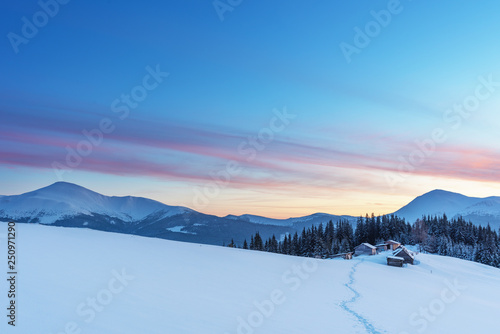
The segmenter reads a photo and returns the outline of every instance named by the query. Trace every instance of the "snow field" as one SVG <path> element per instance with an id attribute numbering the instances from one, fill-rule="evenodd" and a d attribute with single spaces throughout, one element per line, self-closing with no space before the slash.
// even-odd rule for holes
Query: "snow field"
<path id="1" fill-rule="evenodd" d="M 197 333 L 211 334 L 292 333 L 464 333 L 472 331 L 495 332 L 496 318 L 500 312 L 500 270 L 486 266 L 453 258 L 418 254 L 419 265 L 399 268 L 385 266 L 385 258 L 389 253 L 346 260 L 318 260 L 259 252 L 171 241 L 87 230 L 35 225 L 17 224 L 18 264 L 18 315 L 16 329 L 8 325 L 4 314 L 0 327 L 2 333 L 78 334 Z M 0 223 L 0 249 L 5 249 L 6 223 Z M 3 281 L 0 292 L 7 291 L 7 282 Z M 0 303 L 6 305 L 7 298 L 1 293 Z"/>

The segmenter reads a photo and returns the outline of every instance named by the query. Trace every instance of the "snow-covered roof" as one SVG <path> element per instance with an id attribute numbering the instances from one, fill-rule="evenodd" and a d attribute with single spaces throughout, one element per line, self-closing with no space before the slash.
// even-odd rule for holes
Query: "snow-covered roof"
<path id="1" fill-rule="evenodd" d="M 379 244 L 375 245 L 375 247 L 379 247 L 386 246 L 388 245 L 385 243 L 381 243 L 383 244 Z"/>
<path id="2" fill-rule="evenodd" d="M 395 256 L 389 256 L 386 258 L 391 259 L 392 259 L 404 261 L 404 258 Z"/>
<path id="3" fill-rule="evenodd" d="M 402 252 L 404 252 L 409 255 L 413 260 L 414 256 L 413 252 L 412 252 L 407 249 L 408 248 L 402 247 L 397 249 L 393 252 L 393 256 L 396 256 Z"/>
<path id="4" fill-rule="evenodd" d="M 393 240 L 388 240 L 384 243 L 389 244 L 399 244 L 401 243 Z"/>
<path id="5" fill-rule="evenodd" d="M 359 245 L 355 247 L 355 248 L 359 247 L 363 245 L 367 247 L 372 249 L 376 249 L 376 247 L 368 243 L 363 243 Z"/>

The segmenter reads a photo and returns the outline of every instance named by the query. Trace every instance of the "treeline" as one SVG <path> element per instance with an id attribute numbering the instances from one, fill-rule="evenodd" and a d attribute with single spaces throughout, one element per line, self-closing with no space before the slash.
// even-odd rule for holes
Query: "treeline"
<path id="1" fill-rule="evenodd" d="M 286 235 L 283 240 L 279 240 L 273 235 L 270 239 L 263 241 L 259 233 L 251 236 L 249 245 L 245 239 L 243 246 L 244 249 L 258 250 L 290 255 L 325 258 L 335 254 L 343 253 L 353 251 L 354 247 L 363 242 L 369 242 L 373 244 L 390 239 L 403 240 L 408 243 L 411 226 L 402 219 L 393 215 L 386 215 L 377 217 L 373 216 L 359 217 L 354 231 L 351 224 L 348 220 L 341 220 L 335 223 L 329 221 L 326 225 L 322 224 L 308 228 L 304 228 L 300 234 Z"/>
<path id="2" fill-rule="evenodd" d="M 446 215 L 439 217 L 424 217 L 420 219 L 414 224 L 412 229 L 414 242 L 420 245 L 420 249 L 429 253 L 450 256 L 473 261 L 489 265 L 500 268 L 500 244 L 498 232 L 491 229 L 489 224 L 485 227 L 475 225 L 471 222 L 466 222 L 462 217 L 455 219 L 449 220 Z"/>
<path id="3" fill-rule="evenodd" d="M 244 241 L 242 248 L 298 256 L 325 258 L 335 254 L 344 253 L 353 251 L 355 246 L 365 242 L 375 245 L 390 239 L 396 240 L 406 245 L 419 245 L 420 250 L 429 253 L 450 256 L 482 263 L 500 268 L 500 243 L 498 233 L 489 226 L 485 227 L 475 225 L 460 218 L 449 220 L 446 215 L 433 217 L 428 216 L 418 220 L 412 225 L 394 215 L 385 215 L 376 217 L 372 214 L 371 216 L 359 217 L 354 231 L 348 220 L 341 220 L 336 223 L 330 221 L 326 224 L 303 229 L 301 233 L 289 234 L 279 240 L 274 236 L 264 241 L 258 232 L 250 237 L 250 242 Z M 236 247 L 233 241 L 229 246 Z"/>

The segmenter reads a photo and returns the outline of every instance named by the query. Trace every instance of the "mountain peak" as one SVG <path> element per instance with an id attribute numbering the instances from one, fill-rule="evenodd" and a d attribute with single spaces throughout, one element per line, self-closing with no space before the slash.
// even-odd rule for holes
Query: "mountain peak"
<path id="1" fill-rule="evenodd" d="M 56 190 L 70 189 L 77 190 L 75 189 L 81 190 L 85 190 L 90 191 L 90 190 L 84 187 L 73 183 L 63 181 L 59 181 L 43 188 L 37 190 L 41 190 L 58 189 Z"/>
<path id="2" fill-rule="evenodd" d="M 500 198 L 496 197 L 480 198 L 472 197 L 468 197 L 459 193 L 452 192 L 440 189 L 436 189 L 415 198 L 408 204 L 395 212 L 396 215 L 406 218 L 406 221 L 413 222 L 417 219 L 422 218 L 422 215 L 439 216 L 445 214 L 450 218 L 455 218 L 460 216 L 466 219 L 470 219 L 477 224 L 484 224 L 489 222 L 497 226 L 500 216 Z"/>
<path id="3" fill-rule="evenodd" d="M 62 201 L 67 201 L 73 199 L 88 199 L 86 200 L 92 199 L 94 200 L 100 197 L 103 197 L 103 195 L 76 184 L 67 182 L 57 182 L 48 186 L 34 191 L 26 194 L 36 197 L 41 198 L 41 197 L 53 200 Z"/>
<path id="4" fill-rule="evenodd" d="M 63 181 L 58 181 L 54 183 L 48 186 L 48 187 L 55 186 L 73 186 L 83 188 L 83 187 L 74 183 Z"/>
<path id="5" fill-rule="evenodd" d="M 124 221 L 132 222 L 140 220 L 152 214 L 156 214 L 160 217 L 183 213 L 191 210 L 181 207 L 174 207 L 149 199 L 138 197 L 109 197 L 93 191 L 79 185 L 67 182 L 56 182 L 46 187 L 30 192 L 13 196 L 5 196 L 0 199 L 0 208 L 7 217 L 16 218 L 35 217 L 46 223 L 52 223 L 64 217 L 76 216 L 81 214 L 91 216 L 95 214 L 105 215 L 118 218 Z"/>
<path id="6" fill-rule="evenodd" d="M 445 190 L 441 189 L 435 189 L 433 190 L 428 192 L 418 197 L 431 196 L 460 196 L 467 197 L 463 195 L 462 194 Z"/>

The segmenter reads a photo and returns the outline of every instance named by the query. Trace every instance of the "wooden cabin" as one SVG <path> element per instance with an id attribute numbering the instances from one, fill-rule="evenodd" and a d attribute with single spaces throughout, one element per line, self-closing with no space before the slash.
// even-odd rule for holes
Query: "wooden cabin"
<path id="1" fill-rule="evenodd" d="M 387 240 L 385 243 L 388 247 L 389 250 L 393 250 L 393 251 L 397 249 L 397 248 L 401 246 L 401 243 L 398 242 L 393 240 Z"/>
<path id="2" fill-rule="evenodd" d="M 355 256 L 364 255 L 376 255 L 377 253 L 377 248 L 374 246 L 368 243 L 363 243 L 355 247 L 355 251 L 354 254 Z"/>
<path id="3" fill-rule="evenodd" d="M 401 247 L 397 249 L 393 252 L 393 256 L 395 257 L 399 257 L 404 259 L 404 263 L 409 263 L 413 265 L 414 263 L 414 256 L 413 252 L 409 251 L 406 247 L 402 246 Z"/>
<path id="4" fill-rule="evenodd" d="M 405 259 L 401 257 L 392 256 L 388 256 L 387 259 L 387 265 L 391 266 L 402 267 L 405 261 Z"/>
<path id="5" fill-rule="evenodd" d="M 388 240 L 383 243 L 381 243 L 374 246 L 377 248 L 377 252 L 387 251 L 389 250 L 393 251 L 397 249 L 397 248 L 401 246 L 401 243 L 397 242 L 393 240 Z"/>

